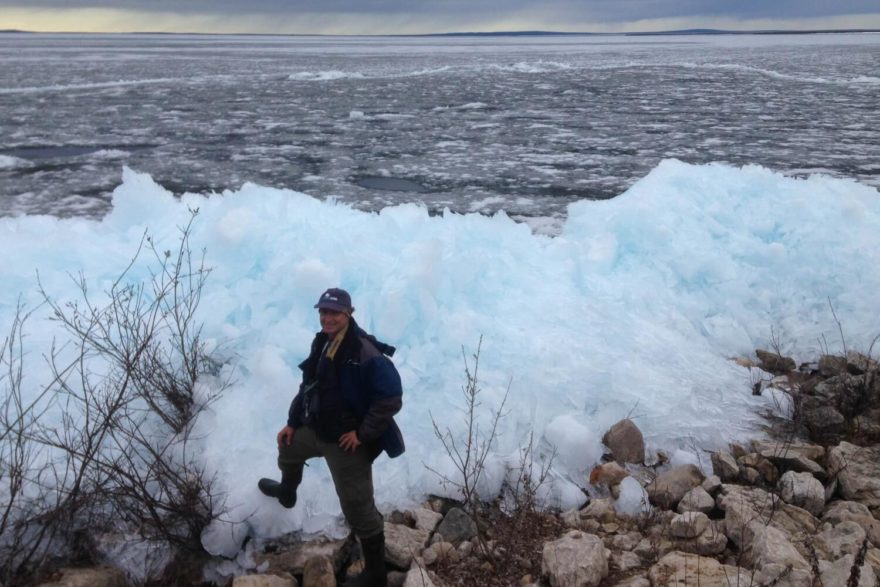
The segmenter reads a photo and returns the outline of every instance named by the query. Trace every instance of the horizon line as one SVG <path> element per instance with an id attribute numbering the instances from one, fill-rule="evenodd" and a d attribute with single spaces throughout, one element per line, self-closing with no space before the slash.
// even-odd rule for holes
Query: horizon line
<path id="1" fill-rule="evenodd" d="M 325 33 L 265 33 L 243 32 L 206 32 L 132 31 L 112 32 L 90 31 L 37 31 L 17 29 L 1 29 L 0 34 L 36 34 L 105 35 L 181 35 L 204 36 L 262 36 L 295 37 L 305 36 L 320 37 L 489 37 L 512 36 L 664 36 L 687 35 L 785 35 L 859 33 L 880 33 L 880 29 L 868 28 L 824 29 L 754 29 L 748 30 L 697 28 L 654 31 L 590 32 L 549 31 L 535 30 L 445 32 L 426 33 L 390 34 L 353 33 L 349 34 Z"/>

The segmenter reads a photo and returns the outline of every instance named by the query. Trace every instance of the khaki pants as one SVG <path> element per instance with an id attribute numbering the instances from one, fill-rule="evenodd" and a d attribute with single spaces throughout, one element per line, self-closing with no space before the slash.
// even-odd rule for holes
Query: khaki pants
<path id="1" fill-rule="evenodd" d="M 314 430 L 307 426 L 296 428 L 293 440 L 289 446 L 279 447 L 278 465 L 282 472 L 291 479 L 296 487 L 301 483 L 304 464 L 309 458 L 324 457 L 329 467 L 342 510 L 348 524 L 358 537 L 363 539 L 372 537 L 384 531 L 382 516 L 375 507 L 372 478 L 372 463 L 374 455 L 367 446 L 361 444 L 354 453 L 344 451 L 335 443 L 328 443 L 319 439 Z"/>

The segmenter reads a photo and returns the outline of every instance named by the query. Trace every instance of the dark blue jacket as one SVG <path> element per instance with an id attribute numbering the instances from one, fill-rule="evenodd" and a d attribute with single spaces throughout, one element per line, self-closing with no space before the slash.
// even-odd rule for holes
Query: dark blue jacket
<path id="1" fill-rule="evenodd" d="M 325 441 L 336 441 L 341 433 L 354 429 L 362 443 L 376 448 L 376 455 L 383 450 L 392 458 L 401 455 L 405 449 L 401 432 L 393 418 L 402 406 L 402 387 L 398 372 L 390 359 L 396 349 L 377 340 L 365 332 L 351 319 L 348 330 L 333 360 L 329 361 L 321 355 L 329 337 L 320 331 L 313 341 L 309 357 L 299 365 L 303 373 L 303 382 L 289 409 L 287 424 L 295 428 L 306 424 L 305 393 L 321 393 L 317 417 L 308 422 Z M 320 372 L 321 385 L 310 386 L 318 382 Z"/>

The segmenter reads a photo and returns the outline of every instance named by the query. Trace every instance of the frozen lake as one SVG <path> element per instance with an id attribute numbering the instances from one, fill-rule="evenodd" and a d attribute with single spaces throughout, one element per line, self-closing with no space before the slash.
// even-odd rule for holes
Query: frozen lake
<path id="1" fill-rule="evenodd" d="M 505 211 L 542 232 L 555 233 L 570 201 L 616 197 L 666 157 L 693 163 L 759 164 L 792 175 L 822 172 L 880 187 L 880 107 L 880 34 L 768 35 L 638 37 L 612 36 L 471 37 L 312 37 L 0 34 L 0 215 L 35 214 L 99 217 L 106 213 L 124 165 L 149 174 L 174 193 L 236 190 L 245 182 L 295 189 L 318 197 L 335 196 L 361 209 L 375 210 L 396 202 L 423 201 L 431 211 Z"/>

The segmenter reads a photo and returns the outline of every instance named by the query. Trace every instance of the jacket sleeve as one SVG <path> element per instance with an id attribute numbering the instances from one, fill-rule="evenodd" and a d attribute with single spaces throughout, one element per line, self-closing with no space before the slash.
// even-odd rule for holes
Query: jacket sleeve
<path id="1" fill-rule="evenodd" d="M 365 375 L 368 394 L 371 400 L 366 413 L 357 431 L 358 437 L 363 443 L 378 440 L 391 424 L 393 416 L 402 408 L 402 388 L 399 374 L 391 361 L 386 357 L 380 355 L 367 362 Z"/>

